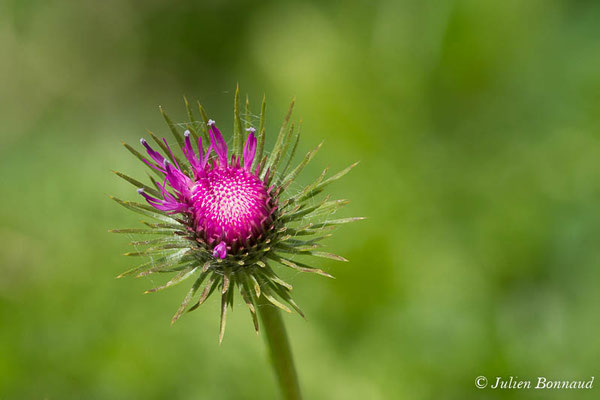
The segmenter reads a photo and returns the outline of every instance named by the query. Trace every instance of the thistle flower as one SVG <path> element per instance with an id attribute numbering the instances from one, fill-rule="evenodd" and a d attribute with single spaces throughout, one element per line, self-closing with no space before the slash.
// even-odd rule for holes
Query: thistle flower
<path id="1" fill-rule="evenodd" d="M 327 168 L 314 182 L 292 195 L 285 192 L 319 149 L 320 145 L 306 155 L 294 169 L 290 169 L 301 133 L 290 120 L 294 104 L 293 100 L 269 156 L 263 154 L 265 135 L 265 102 L 263 98 L 258 131 L 247 123 L 244 131 L 239 108 L 239 90 L 235 92 L 233 145 L 228 146 L 215 122 L 207 117 L 203 107 L 199 105 L 202 122 L 198 124 L 186 99 L 189 122 L 183 135 L 161 108 L 162 113 L 183 155 L 178 157 L 164 138 L 160 140 L 150 131 L 150 136 L 159 148 L 155 148 L 142 138 L 140 142 L 146 156 L 124 143 L 126 148 L 149 167 L 158 178 L 150 177 L 151 185 L 144 184 L 122 173 L 115 173 L 134 185 L 147 204 L 113 199 L 130 210 L 152 218 L 154 222 L 143 222 L 147 227 L 143 229 L 116 229 L 116 233 L 160 235 L 155 239 L 131 242 L 135 246 L 149 246 L 143 250 L 125 254 L 129 256 L 148 256 L 150 260 L 118 276 L 135 275 L 141 277 L 156 273 L 175 273 L 167 283 L 146 292 L 156 292 L 194 277 L 192 286 L 172 319 L 172 324 L 187 310 L 196 310 L 214 291 L 221 294 L 221 318 L 218 341 L 223 339 L 227 308 L 233 305 L 235 288 L 239 291 L 250 312 L 255 328 L 258 333 L 257 302 L 265 300 L 287 312 L 292 308 L 304 316 L 290 294 L 292 286 L 280 278 L 272 267 L 274 263 L 300 271 L 332 277 L 321 269 L 297 260 L 297 256 L 303 255 L 346 261 L 343 257 L 318 250 L 321 240 L 329 236 L 328 231 L 337 226 L 360 218 L 330 219 L 330 215 L 345 204 L 347 200 L 314 199 L 330 184 L 349 172 L 355 164 L 326 179 Z M 246 114 L 250 113 L 246 99 Z"/>

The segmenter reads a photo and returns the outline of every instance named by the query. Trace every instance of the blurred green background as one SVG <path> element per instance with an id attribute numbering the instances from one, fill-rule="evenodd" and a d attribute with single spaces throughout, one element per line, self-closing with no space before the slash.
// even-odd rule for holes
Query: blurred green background
<path id="1" fill-rule="evenodd" d="M 600 132 L 600 2 L 536 0 L 423 2 L 419 1 L 200 1 L 196 2 L 3 0 L 0 9 L 0 399 L 274 399 L 279 396 L 261 338 L 255 335 L 247 312 L 239 303 L 230 315 L 224 344 L 217 346 L 218 302 L 215 298 L 171 327 L 168 322 L 187 290 L 188 283 L 154 295 L 141 294 L 163 278 L 113 279 L 132 264 L 126 256 L 128 237 L 106 233 L 109 228 L 137 226 L 139 218 L 108 199 L 109 194 L 136 200 L 134 188 L 109 172 L 113 168 L 141 178 L 146 170 L 120 144 L 121 139 L 135 145 L 147 128 L 167 137 L 168 131 L 156 107 L 162 104 L 177 122 L 186 119 L 181 95 L 200 100 L 225 132 L 231 132 L 233 91 L 237 81 L 257 108 L 263 93 L 267 94 L 270 144 L 292 96 L 298 96 L 295 116 L 304 118 L 302 154 L 324 139 L 325 147 L 298 181 L 301 187 L 328 165 L 335 172 L 360 159 L 361 165 L 331 189 L 334 195 L 353 200 L 340 216 L 366 215 L 369 219 L 339 229 L 327 248 L 350 259 L 351 263 L 322 263 L 337 280 L 284 272 L 308 318 L 286 316 L 306 399 L 598 399 L 600 391 L 477 390 L 476 376 L 572 379 L 600 379 L 600 246 Z"/>

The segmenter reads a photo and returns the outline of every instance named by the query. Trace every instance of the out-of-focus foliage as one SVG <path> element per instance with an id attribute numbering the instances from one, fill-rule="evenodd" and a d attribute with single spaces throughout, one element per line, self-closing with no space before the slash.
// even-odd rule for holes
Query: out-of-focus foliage
<path id="1" fill-rule="evenodd" d="M 232 120 L 232 91 L 237 81 L 257 105 L 265 92 L 269 101 L 267 130 L 271 143 L 292 94 L 298 97 L 296 114 L 305 120 L 300 155 L 325 138 L 324 148 L 299 179 L 298 189 L 328 165 L 336 171 L 359 159 L 361 165 L 332 188 L 334 195 L 354 201 L 339 216 L 364 215 L 370 219 L 343 227 L 328 244 L 352 263 L 323 262 L 323 268 L 338 278 L 331 281 L 301 274 L 286 274 L 308 319 L 286 316 L 307 399 L 409 399 L 534 398 L 534 391 L 480 391 L 473 386 L 477 375 L 586 379 L 597 374 L 600 357 L 600 245 L 600 113 L 600 4 L 592 1 L 453 1 L 290 2 L 29 1 L 7 0 L 0 4 L 0 296 L 0 399 L 249 399 L 278 397 L 261 338 L 256 336 L 240 303 L 228 319 L 228 333 L 222 346 L 217 346 L 218 301 L 170 326 L 170 317 L 188 288 L 181 287 L 157 294 L 142 295 L 143 290 L 161 284 L 160 278 L 114 281 L 115 275 L 131 266 L 119 253 L 128 250 L 123 236 L 108 235 L 107 228 L 132 226 L 138 220 L 106 197 L 136 198 L 133 188 L 109 172 L 113 168 L 137 176 L 145 170 L 118 142 L 136 142 L 146 128 L 167 137 L 157 106 L 161 103 L 174 119 L 185 120 L 182 95 L 200 99 L 225 133 Z M 582 392 L 546 391 L 543 398 L 598 398 L 598 389 Z"/>

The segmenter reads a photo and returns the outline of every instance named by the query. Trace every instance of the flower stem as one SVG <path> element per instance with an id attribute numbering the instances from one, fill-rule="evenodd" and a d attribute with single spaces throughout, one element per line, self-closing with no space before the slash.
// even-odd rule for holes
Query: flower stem
<path id="1" fill-rule="evenodd" d="M 280 311 L 269 302 L 264 296 L 260 296 L 258 300 L 258 309 L 265 334 L 265 339 L 269 349 L 271 361 L 283 395 L 283 399 L 288 400 L 302 400 L 298 379 L 294 364 L 290 346 L 282 317 Z"/>

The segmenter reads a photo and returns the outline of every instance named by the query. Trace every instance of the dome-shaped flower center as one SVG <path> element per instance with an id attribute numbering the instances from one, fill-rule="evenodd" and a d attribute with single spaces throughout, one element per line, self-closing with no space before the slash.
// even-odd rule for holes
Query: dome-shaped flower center
<path id="1" fill-rule="evenodd" d="M 153 162 L 143 159 L 150 166 L 165 175 L 164 185 L 156 184 L 163 197 L 156 198 L 145 192 L 144 188 L 138 189 L 138 193 L 144 197 L 148 203 L 159 210 L 171 213 L 192 214 L 196 231 L 200 237 L 213 251 L 213 256 L 224 259 L 230 250 L 235 252 L 253 244 L 253 239 L 258 239 L 264 230 L 275 207 L 271 207 L 271 200 L 263 182 L 259 177 L 260 164 L 252 171 L 257 145 L 254 128 L 246 129 L 249 133 L 241 157 L 234 155 L 228 164 L 228 147 L 213 120 L 209 120 L 210 147 L 204 152 L 201 138 L 198 138 L 198 156 L 192 145 L 190 132 L 186 131 L 182 150 L 191 168 L 191 174 L 185 174 L 164 138 L 163 143 L 175 164 L 156 151 L 142 138 L 141 142 Z M 212 150 L 216 154 L 211 167 L 210 157 Z M 172 194 L 167 188 L 167 182 L 172 189 Z"/>
<path id="2" fill-rule="evenodd" d="M 262 181 L 251 173 L 241 168 L 227 166 L 208 169 L 204 175 L 198 179 L 192 189 L 192 210 L 196 225 L 197 231 L 202 232 L 206 239 L 211 243 L 224 241 L 227 245 L 231 246 L 237 243 L 243 244 L 262 233 L 264 223 L 267 219 L 269 214 L 269 197 Z"/>

